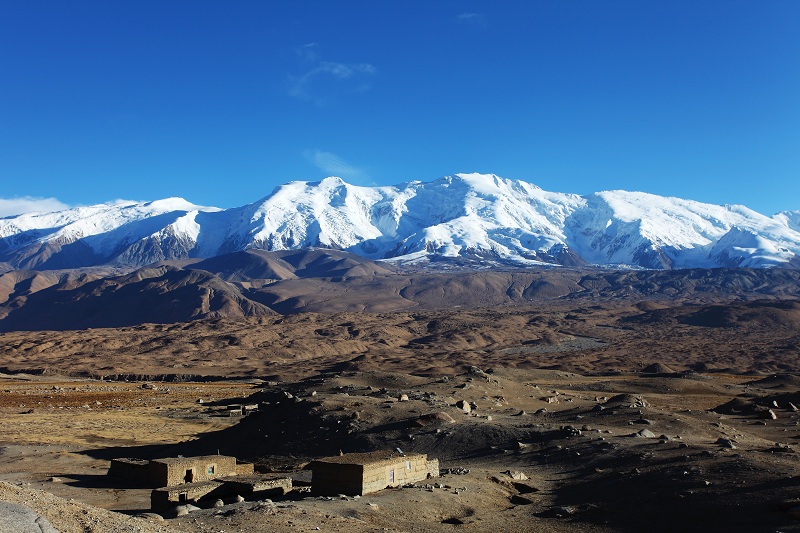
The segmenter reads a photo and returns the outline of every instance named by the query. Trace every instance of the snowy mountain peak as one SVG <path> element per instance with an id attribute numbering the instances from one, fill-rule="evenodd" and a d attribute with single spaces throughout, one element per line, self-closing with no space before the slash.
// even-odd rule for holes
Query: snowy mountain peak
<path id="1" fill-rule="evenodd" d="M 195 205 L 179 197 L 147 202 L 121 202 L 76 208 L 54 213 L 38 213 L 0 219 L 0 260 L 18 268 L 60 268 L 104 264 L 140 265 L 164 259 L 212 256 L 247 249 L 283 250 L 313 247 L 339 248 L 374 259 L 405 261 L 451 257 L 518 264 L 621 264 L 647 268 L 675 268 L 737 266 L 763 267 L 800 265 L 800 210 L 767 217 L 742 206 L 721 206 L 639 192 L 603 191 L 584 196 L 547 191 L 524 181 L 505 179 L 493 174 L 459 173 L 430 182 L 414 181 L 394 186 L 370 187 L 351 185 L 335 175 L 316 182 L 294 181 L 275 188 L 271 194 L 249 205 L 224 210 Z"/>

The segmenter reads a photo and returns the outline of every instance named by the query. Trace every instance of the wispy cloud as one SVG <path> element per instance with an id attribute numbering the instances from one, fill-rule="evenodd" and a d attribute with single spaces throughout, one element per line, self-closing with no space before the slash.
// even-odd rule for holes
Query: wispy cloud
<path id="1" fill-rule="evenodd" d="M 33 212 L 51 212 L 66 209 L 71 207 L 55 198 L 45 198 L 26 196 L 27 197 L 9 198 L 0 198 L 0 217 L 4 217 L 9 216 Z"/>
<path id="2" fill-rule="evenodd" d="M 310 62 L 314 62 L 318 60 L 318 52 L 317 54 L 318 43 L 307 43 L 307 44 L 297 47 L 294 50 L 300 59 Z"/>
<path id="3" fill-rule="evenodd" d="M 364 171 L 352 165 L 344 160 L 336 154 L 315 149 L 304 151 L 303 156 L 312 164 L 330 176 L 337 176 L 352 182 L 360 182 L 367 181 L 368 177 Z"/>
<path id="4" fill-rule="evenodd" d="M 460 14 L 456 16 L 456 22 L 460 24 L 481 25 L 481 26 L 485 24 L 485 18 L 483 14 L 467 12 Z"/>
<path id="5" fill-rule="evenodd" d="M 288 94 L 293 97 L 314 103 L 321 106 L 327 103 L 339 93 L 358 93 L 367 91 L 370 87 L 370 79 L 377 71 L 375 67 L 368 63 L 349 63 L 322 61 L 317 50 L 317 43 L 309 43 L 295 49 L 295 52 L 305 65 L 307 70 L 301 75 L 289 75 L 289 81 Z"/>

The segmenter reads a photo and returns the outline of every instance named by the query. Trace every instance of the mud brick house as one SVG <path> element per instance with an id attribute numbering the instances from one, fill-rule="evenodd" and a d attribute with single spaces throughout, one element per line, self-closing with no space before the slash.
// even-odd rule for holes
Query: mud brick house
<path id="1" fill-rule="evenodd" d="M 195 483 L 212 480 L 223 477 L 249 474 L 253 474 L 253 465 L 248 463 L 237 463 L 235 457 L 219 455 L 209 455 L 207 456 L 166 458 L 147 461 L 140 459 L 128 458 L 112 459 L 108 474 L 137 484 L 143 487 L 169 487 L 187 483 Z"/>
<path id="2" fill-rule="evenodd" d="M 124 480 L 128 483 L 144 487 L 153 487 L 151 494 L 151 507 L 155 510 L 161 510 L 184 503 L 194 503 L 233 496 L 254 496 L 284 494 L 292 490 L 292 478 L 272 475 L 254 475 L 254 465 L 250 463 L 239 463 L 234 457 L 218 455 L 192 457 L 180 457 L 149 460 L 127 458 L 113 459 L 108 474 Z"/>
<path id="3" fill-rule="evenodd" d="M 312 461 L 309 466 L 312 471 L 312 493 L 322 495 L 335 495 L 339 494 L 360 495 L 371 493 L 387 488 L 415 482 L 438 476 L 439 469 L 438 460 L 428 461 L 426 454 L 408 453 L 404 454 L 393 451 L 374 451 L 376 452 L 344 454 Z"/>

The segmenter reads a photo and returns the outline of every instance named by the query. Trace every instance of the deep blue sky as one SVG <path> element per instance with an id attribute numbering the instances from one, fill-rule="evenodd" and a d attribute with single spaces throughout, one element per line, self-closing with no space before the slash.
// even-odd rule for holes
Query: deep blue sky
<path id="1" fill-rule="evenodd" d="M 454 172 L 487 172 L 532 182 L 547 190 L 582 194 L 607 189 L 637 190 L 716 203 L 741 203 L 767 214 L 800 207 L 800 2 L 795 0 L 511 1 L 221 1 L 183 0 L 78 1 L 0 0 L 0 200 L 50 196 L 72 206 L 122 198 L 148 200 L 178 195 L 199 204 L 229 207 L 251 202 L 269 194 L 276 185 L 292 180 L 317 180 L 334 173 L 355 184 L 394 184 L 415 179 L 429 181 Z"/>

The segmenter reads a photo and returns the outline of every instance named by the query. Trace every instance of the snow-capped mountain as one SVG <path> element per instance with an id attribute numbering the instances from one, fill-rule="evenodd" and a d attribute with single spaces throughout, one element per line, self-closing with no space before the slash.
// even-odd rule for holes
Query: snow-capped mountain
<path id="1" fill-rule="evenodd" d="M 142 265 L 165 259 L 206 258 L 246 249 L 280 250 L 319 247 L 342 249 L 370 258 L 401 261 L 462 257 L 519 263 L 623 265 L 661 269 L 732 266 L 753 267 L 800 266 L 800 210 L 768 217 L 741 206 L 721 206 L 637 192 L 605 191 L 583 196 L 545 191 L 529 183 L 481 174 L 457 174 L 429 182 L 412 182 L 388 187 L 359 187 L 332 176 L 319 182 L 293 182 L 278 187 L 267 197 L 245 206 L 225 210 L 198 206 L 177 198 L 144 203 L 124 202 L 72 209 L 54 213 L 33 213 L 0 219 L 0 260 L 16 268 L 54 269 L 105 264 Z"/>

